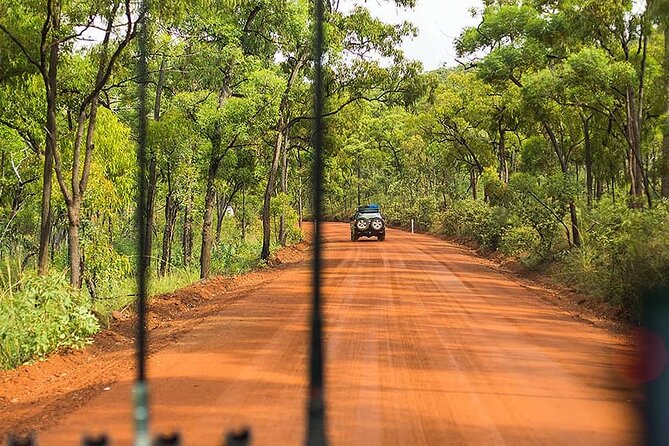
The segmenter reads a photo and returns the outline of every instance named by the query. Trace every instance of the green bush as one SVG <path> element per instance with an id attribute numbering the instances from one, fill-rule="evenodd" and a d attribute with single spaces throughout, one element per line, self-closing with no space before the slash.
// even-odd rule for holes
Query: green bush
<path id="1" fill-rule="evenodd" d="M 409 208 L 404 210 L 403 221 L 402 226 L 409 227 L 413 218 L 415 227 L 416 230 L 427 230 L 431 227 L 434 214 L 436 213 L 438 207 L 435 198 L 427 195 L 416 199 Z"/>
<path id="2" fill-rule="evenodd" d="M 241 230 L 237 221 L 231 218 L 227 218 L 223 220 L 220 240 L 215 245 L 212 252 L 212 273 L 223 275 L 238 274 L 248 271 L 261 264 L 259 257 L 262 247 L 262 227 L 256 222 L 248 227 L 246 240 L 242 240 L 240 236 Z M 287 234 L 289 244 L 302 238 L 297 225 L 297 215 L 295 211 L 293 218 L 288 213 L 288 229 Z M 271 251 L 275 250 L 280 246 L 273 236 L 271 242 Z M 274 237 L 278 234 L 278 217 L 273 232 Z M 294 229 L 290 229 L 294 225 Z"/>
<path id="3" fill-rule="evenodd" d="M 28 273 L 17 285 L 7 287 L 0 295 L 0 368 L 5 369 L 16 367 L 35 358 L 40 358 L 60 348 L 80 348 L 89 342 L 91 336 L 99 330 L 99 324 L 90 310 L 90 303 L 83 293 L 72 291 L 64 275 L 39 277 Z"/>
<path id="4" fill-rule="evenodd" d="M 526 259 L 533 255 L 538 250 L 541 240 L 539 234 L 536 229 L 530 226 L 507 227 L 502 236 L 499 248 L 500 252 L 508 256 L 517 257 L 522 259 Z"/>
<path id="5" fill-rule="evenodd" d="M 514 174 L 510 180 L 506 206 L 518 222 L 515 226 L 530 226 L 534 228 L 539 236 L 540 242 L 535 251 L 536 256 L 542 260 L 552 259 L 554 246 L 560 233 L 559 228 L 566 217 L 569 195 L 564 190 L 572 185 L 560 177 L 541 178 L 541 182 L 528 174 Z"/>
<path id="6" fill-rule="evenodd" d="M 484 250 L 495 251 L 500 242 L 503 233 L 508 224 L 508 211 L 501 207 L 491 207 L 483 201 L 468 199 L 452 202 L 448 208 L 438 214 L 432 227 L 433 232 L 465 238 L 477 242 Z"/>
<path id="7" fill-rule="evenodd" d="M 272 199 L 270 211 L 271 219 L 273 222 L 273 234 L 278 237 L 279 231 L 279 223 L 282 214 L 285 218 L 286 230 L 286 240 L 287 244 L 293 244 L 302 241 L 302 234 L 299 228 L 299 215 L 297 211 L 291 204 L 291 197 L 285 193 L 280 193 Z M 347 218 L 342 221 L 348 221 Z"/>
<path id="8" fill-rule="evenodd" d="M 499 247 L 504 233 L 509 226 L 509 211 L 505 208 L 497 206 L 492 207 L 490 212 L 482 227 L 482 231 L 479 235 L 479 242 L 484 249 L 491 251 L 496 251 Z"/>
<path id="9" fill-rule="evenodd" d="M 95 225 L 89 223 L 82 245 L 82 251 L 84 258 L 84 264 L 83 277 L 87 291 L 93 301 L 102 296 L 107 296 L 114 293 L 118 287 L 118 282 L 120 278 L 130 277 L 134 271 L 131 257 L 118 252 L 107 238 L 100 235 L 102 231 Z"/>
<path id="10" fill-rule="evenodd" d="M 445 234 L 467 238 L 478 241 L 481 239 L 480 235 L 484 229 L 486 221 L 491 213 L 491 208 L 485 203 L 481 201 L 467 199 L 465 200 L 453 201 L 447 209 L 439 214 L 437 222 L 439 230 Z"/>
<path id="11" fill-rule="evenodd" d="M 646 290 L 669 283 L 669 204 L 663 203 L 652 209 L 642 211 L 629 209 L 624 203 L 615 204 L 604 202 L 590 213 L 584 221 L 583 227 L 591 227 L 590 231 L 584 231 L 583 246 L 566 257 L 561 266 L 561 274 L 567 282 L 581 290 L 605 298 L 615 304 L 622 305 L 635 317 L 640 313 L 641 297 Z"/>
<path id="12" fill-rule="evenodd" d="M 493 205 L 503 205 L 509 200 L 509 186 L 499 179 L 497 172 L 493 168 L 487 167 L 483 173 L 481 181 L 483 185 L 484 191 L 489 201 Z"/>

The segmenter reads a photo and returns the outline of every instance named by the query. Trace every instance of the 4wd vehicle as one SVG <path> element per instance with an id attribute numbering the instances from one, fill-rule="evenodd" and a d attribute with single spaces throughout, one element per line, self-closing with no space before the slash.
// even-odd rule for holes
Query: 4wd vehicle
<path id="1" fill-rule="evenodd" d="M 357 241 L 361 237 L 376 237 L 380 241 L 385 240 L 386 231 L 385 222 L 378 205 L 359 206 L 354 215 L 350 220 L 351 232 L 351 241 Z"/>

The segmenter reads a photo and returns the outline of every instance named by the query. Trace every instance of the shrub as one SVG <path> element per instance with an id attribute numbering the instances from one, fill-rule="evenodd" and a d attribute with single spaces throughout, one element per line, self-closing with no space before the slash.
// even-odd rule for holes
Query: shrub
<path id="1" fill-rule="evenodd" d="M 503 233 L 499 247 L 499 249 L 503 254 L 524 259 L 528 258 L 538 250 L 541 240 L 539 234 L 536 229 L 530 226 L 519 226 L 507 228 Z"/>
<path id="2" fill-rule="evenodd" d="M 538 258 L 543 260 L 550 259 L 559 233 L 559 227 L 564 220 L 567 210 L 567 203 L 561 193 L 554 192 L 563 190 L 558 186 L 566 186 L 562 178 L 552 179 L 543 178 L 541 186 L 535 177 L 525 174 L 516 174 L 511 177 L 509 185 L 509 190 L 507 206 L 519 222 L 518 226 L 530 226 L 534 228 L 539 236 L 540 242 L 536 249 L 536 254 Z"/>
<path id="3" fill-rule="evenodd" d="M 284 215 L 286 227 L 286 240 L 288 244 L 300 242 L 302 239 L 302 234 L 299 228 L 299 216 L 297 210 L 291 205 L 291 197 L 285 193 L 279 193 L 272 201 L 270 211 L 271 217 L 273 224 L 273 234 L 278 237 L 279 231 L 279 222 L 282 214 Z M 342 221 L 349 221 L 346 219 Z"/>
<path id="4" fill-rule="evenodd" d="M 496 251 L 500 244 L 504 233 L 509 225 L 509 211 L 502 207 L 494 206 L 496 207 L 492 207 L 488 217 L 483 224 L 481 233 L 479 235 L 479 243 L 486 249 L 490 251 Z"/>
<path id="5" fill-rule="evenodd" d="M 32 359 L 44 357 L 50 352 L 63 348 L 80 348 L 89 342 L 90 337 L 100 329 L 98 322 L 90 310 L 90 303 L 83 293 L 72 291 L 64 275 L 39 277 L 28 273 L 18 285 L 7 287 L 0 296 L 0 368 L 6 369 L 16 367 Z"/>
<path id="6" fill-rule="evenodd" d="M 483 201 L 468 199 L 453 202 L 446 210 L 438 214 L 432 227 L 433 232 L 465 238 L 476 242 L 485 250 L 496 250 L 505 229 L 508 224 L 508 211 L 500 207 L 490 207 Z"/>
<path id="7" fill-rule="evenodd" d="M 509 198 L 509 188 L 507 184 L 500 180 L 496 171 L 489 167 L 485 169 L 482 178 L 482 182 L 485 193 L 492 205 L 501 205 L 507 202 Z"/>
<path id="8" fill-rule="evenodd" d="M 95 225 L 91 225 L 87 232 L 83 238 L 82 251 L 84 258 L 84 265 L 83 278 L 89 294 L 94 301 L 101 296 L 106 296 L 114 292 L 118 285 L 119 279 L 130 276 L 133 271 L 133 265 L 130 257 L 118 252 L 106 237 L 100 236 Z"/>
<path id="9" fill-rule="evenodd" d="M 449 235 L 468 238 L 472 240 L 479 241 L 481 232 L 483 232 L 485 223 L 491 212 L 490 207 L 485 203 L 481 201 L 467 199 L 465 200 L 453 201 L 449 207 L 438 216 L 438 223 L 439 232 Z"/>
<path id="10" fill-rule="evenodd" d="M 258 264 L 258 258 L 263 242 L 255 237 L 250 237 L 245 241 L 241 240 L 238 224 L 233 218 L 225 218 L 222 223 L 221 235 L 220 239 L 215 245 L 212 251 L 212 273 L 224 275 L 229 274 L 238 274 L 252 268 Z"/>
<path id="11" fill-rule="evenodd" d="M 426 230 L 430 228 L 432 224 L 433 218 L 437 210 L 437 201 L 431 196 L 422 196 L 424 197 L 419 197 L 414 201 L 409 209 L 405 210 L 405 214 L 403 217 L 404 222 L 403 223 L 404 226 L 409 226 L 412 218 L 415 223 L 415 228 L 418 230 Z"/>
<path id="12" fill-rule="evenodd" d="M 666 202 L 652 209 L 642 211 L 629 209 L 624 203 L 614 204 L 604 202 L 588 215 L 590 231 L 585 233 L 583 246 L 566 257 L 561 267 L 562 273 L 567 281 L 583 291 L 597 295 L 624 307 L 635 317 L 639 315 L 641 304 L 641 297 L 645 291 L 669 282 L 669 206 Z"/>

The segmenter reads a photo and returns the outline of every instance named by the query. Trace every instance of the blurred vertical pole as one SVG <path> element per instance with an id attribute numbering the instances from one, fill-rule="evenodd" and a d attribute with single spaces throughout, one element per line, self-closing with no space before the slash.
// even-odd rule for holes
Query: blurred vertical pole
<path id="1" fill-rule="evenodd" d="M 645 381 L 646 399 L 645 415 L 646 431 L 646 445 L 651 446 L 664 446 L 669 445 L 669 355 L 668 349 L 669 343 L 669 287 L 664 286 L 655 290 L 644 298 L 643 324 L 645 329 L 641 347 L 639 370 Z"/>
<path id="2" fill-rule="evenodd" d="M 323 25 L 324 21 L 324 9 L 323 0 L 315 0 L 314 11 L 314 50 L 315 70 L 314 93 L 314 111 L 315 115 L 313 141 L 315 156 L 313 169 L 314 187 L 314 198 L 313 202 L 315 222 L 314 235 L 313 270 L 313 297 L 311 323 L 309 382 L 308 421 L 306 440 L 307 446 L 321 446 L 327 444 L 325 428 L 325 411 L 323 377 L 324 373 L 323 366 L 324 361 L 323 356 L 321 293 L 322 271 L 322 232 L 320 227 L 322 220 L 323 155 L 324 137 L 324 123 L 323 116 L 324 106 L 323 73 L 324 35 Z"/>
<path id="3" fill-rule="evenodd" d="M 148 392 L 146 378 L 146 352 L 147 348 L 146 323 L 146 315 L 148 280 L 148 261 L 145 251 L 148 236 L 146 227 L 147 215 L 147 186 L 146 182 L 147 164 L 147 115 L 148 111 L 147 102 L 148 66 L 148 19 L 150 5 L 149 0 L 140 0 L 140 9 L 138 19 L 140 30 L 139 38 L 138 85 L 138 193 L 137 201 L 138 249 L 137 301 L 136 364 L 137 375 L 134 390 L 134 398 L 135 446 L 150 446 L 148 398 Z"/>

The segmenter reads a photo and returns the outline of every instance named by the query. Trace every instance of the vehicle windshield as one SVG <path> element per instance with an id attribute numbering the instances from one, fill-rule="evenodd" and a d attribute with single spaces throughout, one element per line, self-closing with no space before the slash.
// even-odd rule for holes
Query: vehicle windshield
<path id="1" fill-rule="evenodd" d="M 359 211 L 357 214 L 357 218 L 363 217 L 366 218 L 376 218 L 374 217 L 382 218 L 382 216 L 380 212 L 376 210 L 367 210 L 363 211 Z"/>

